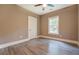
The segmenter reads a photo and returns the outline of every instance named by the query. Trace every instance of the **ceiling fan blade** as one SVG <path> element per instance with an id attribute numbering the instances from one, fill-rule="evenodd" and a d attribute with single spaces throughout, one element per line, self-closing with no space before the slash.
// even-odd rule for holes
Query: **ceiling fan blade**
<path id="1" fill-rule="evenodd" d="M 43 4 L 38 4 L 33 6 L 36 6 L 34 7 L 40 6 Z"/>
<path id="2" fill-rule="evenodd" d="M 54 5 L 50 4 L 46 4 L 49 5 L 47 6 L 54 7 Z"/>

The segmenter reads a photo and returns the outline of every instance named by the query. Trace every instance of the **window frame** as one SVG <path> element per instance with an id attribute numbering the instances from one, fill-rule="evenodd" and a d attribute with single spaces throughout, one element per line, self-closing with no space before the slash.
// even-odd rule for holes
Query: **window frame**
<path id="1" fill-rule="evenodd" d="M 48 34 L 53 34 L 58 35 L 59 33 L 59 16 L 52 16 L 48 18 Z M 58 22 L 56 28 L 57 26 L 57 33 L 54 32 L 50 33 L 49 28 L 49 22 L 50 18 L 54 18 L 52 17 L 57 17 L 58 18 L 57 21 Z"/>

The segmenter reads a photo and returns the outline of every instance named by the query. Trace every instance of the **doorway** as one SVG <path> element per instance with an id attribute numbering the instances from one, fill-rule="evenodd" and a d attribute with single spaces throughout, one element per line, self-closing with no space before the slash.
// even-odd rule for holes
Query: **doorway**
<path id="1" fill-rule="evenodd" d="M 37 18 L 32 16 L 28 16 L 28 38 L 31 39 L 38 37 L 37 36 Z"/>

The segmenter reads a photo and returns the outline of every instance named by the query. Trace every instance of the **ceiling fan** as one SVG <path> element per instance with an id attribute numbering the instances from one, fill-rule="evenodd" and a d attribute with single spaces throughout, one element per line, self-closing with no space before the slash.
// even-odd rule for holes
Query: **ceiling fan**
<path id="1" fill-rule="evenodd" d="M 45 10 L 46 7 L 54 7 L 54 5 L 52 4 L 38 4 L 34 5 L 35 7 L 42 6 L 42 10 Z"/>

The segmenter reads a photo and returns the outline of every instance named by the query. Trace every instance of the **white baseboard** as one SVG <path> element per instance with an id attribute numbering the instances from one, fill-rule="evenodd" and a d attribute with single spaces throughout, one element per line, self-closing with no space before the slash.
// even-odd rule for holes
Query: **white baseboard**
<path id="1" fill-rule="evenodd" d="M 21 43 L 31 40 L 29 38 L 27 39 L 25 39 L 17 41 L 9 42 L 4 44 L 0 44 L 0 50 L 1 48 L 5 48 L 9 46 L 10 46 Z M 65 39 L 55 38 L 47 36 L 40 35 L 35 38 L 40 37 L 46 38 L 53 39 L 61 41 L 67 42 L 71 43 L 76 44 L 79 46 L 79 42 L 71 40 Z"/>
<path id="2" fill-rule="evenodd" d="M 0 44 L 0 50 L 1 48 L 5 48 L 9 46 L 10 46 L 21 43 L 25 42 L 31 39 L 24 39 L 22 40 L 10 42 L 4 44 Z"/>
<path id="3" fill-rule="evenodd" d="M 2 44 L 0 44 L 0 50 L 2 48 L 6 48 L 6 47 L 14 45 L 25 42 L 31 40 L 31 38 L 26 38 L 28 39 L 17 40 L 19 41 L 14 41 Z M 38 36 L 34 37 L 37 38 L 37 37 Z"/>
<path id="4" fill-rule="evenodd" d="M 55 38 L 47 36 L 41 35 L 37 36 L 40 37 L 47 38 L 52 39 L 53 39 L 65 42 L 71 43 L 75 44 L 79 46 L 79 42 L 77 41 L 65 39 Z"/>

